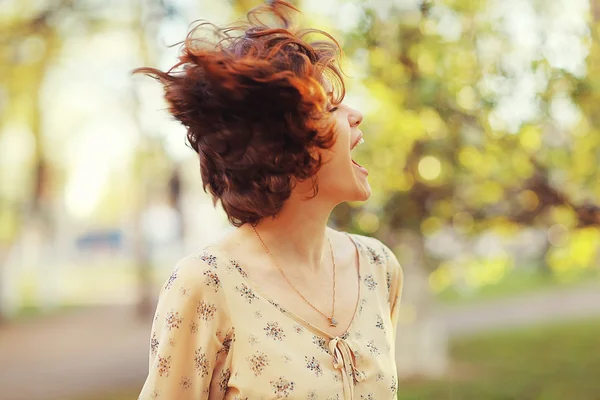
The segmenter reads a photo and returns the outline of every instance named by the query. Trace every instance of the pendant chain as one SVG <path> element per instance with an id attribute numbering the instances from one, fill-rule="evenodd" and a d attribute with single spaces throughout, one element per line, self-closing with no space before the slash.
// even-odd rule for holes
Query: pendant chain
<path id="1" fill-rule="evenodd" d="M 329 236 L 327 238 L 330 250 L 333 267 L 333 295 L 331 316 L 328 316 L 312 304 L 292 283 L 285 274 L 282 269 L 275 260 L 273 256 L 257 231 L 255 227 L 252 227 L 255 233 L 262 245 L 265 251 L 271 259 L 273 263 L 287 282 L 305 302 L 320 314 L 324 316 L 329 322 L 331 327 L 336 327 L 338 323 L 334 316 L 335 312 L 336 284 L 336 270 L 335 257 Z"/>

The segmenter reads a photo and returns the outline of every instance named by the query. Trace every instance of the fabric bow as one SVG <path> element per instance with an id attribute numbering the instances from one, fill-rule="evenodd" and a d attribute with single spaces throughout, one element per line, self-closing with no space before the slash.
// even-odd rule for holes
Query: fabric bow
<path id="1" fill-rule="evenodd" d="M 356 358 L 353 351 L 345 340 L 339 337 L 334 337 L 329 342 L 329 349 L 330 353 L 333 357 L 333 365 L 335 369 L 339 369 L 342 373 L 342 377 L 344 389 L 344 400 L 354 400 L 354 386 L 356 383 L 364 380 L 364 376 L 356 367 Z"/>

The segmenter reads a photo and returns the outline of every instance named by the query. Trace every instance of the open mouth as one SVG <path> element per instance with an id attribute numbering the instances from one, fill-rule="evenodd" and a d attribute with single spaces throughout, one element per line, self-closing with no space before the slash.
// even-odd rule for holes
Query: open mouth
<path id="1" fill-rule="evenodd" d="M 364 139 L 362 135 L 363 134 L 361 134 L 354 143 L 352 147 L 351 146 L 351 151 L 359 145 L 363 143 L 364 143 Z M 351 159 L 352 163 L 362 171 L 360 172 L 367 173 L 369 172 L 362 166 L 353 159 Z"/>

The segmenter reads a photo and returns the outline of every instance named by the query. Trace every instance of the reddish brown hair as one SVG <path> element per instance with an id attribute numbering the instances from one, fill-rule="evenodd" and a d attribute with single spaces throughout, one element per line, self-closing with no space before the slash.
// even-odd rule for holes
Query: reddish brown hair
<path id="1" fill-rule="evenodd" d="M 312 180 L 315 196 L 318 189 L 314 177 L 322 162 L 317 149 L 331 148 L 334 140 L 332 123 L 326 123 L 327 103 L 337 104 L 343 99 L 345 91 L 343 79 L 337 61 L 341 53 L 339 45 L 328 33 L 315 29 L 291 30 L 290 13 L 298 10 L 286 1 L 274 0 L 247 13 L 247 20 L 235 26 L 217 27 L 204 21 L 192 30 L 183 44 L 179 62 L 166 72 L 151 68 L 138 68 L 133 73 L 147 73 L 162 82 L 170 113 L 187 128 L 187 138 L 190 145 L 199 155 L 204 190 L 209 190 L 216 203 L 219 199 L 231 223 L 236 226 L 247 223 L 256 224 L 263 218 L 277 215 L 290 195 L 295 181 Z M 212 42 L 196 37 L 199 30 L 209 28 L 218 40 Z M 307 42 L 306 37 L 313 34 L 325 36 L 325 41 Z M 333 87 L 333 93 L 326 94 L 322 85 L 326 82 Z M 265 17 L 277 21 L 270 26 L 263 22 Z"/>

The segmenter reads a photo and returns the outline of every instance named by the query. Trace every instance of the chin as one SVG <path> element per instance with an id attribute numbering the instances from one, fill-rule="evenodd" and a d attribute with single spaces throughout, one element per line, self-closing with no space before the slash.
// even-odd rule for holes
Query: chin
<path id="1" fill-rule="evenodd" d="M 371 196 L 371 188 L 368 183 L 364 184 L 360 184 L 360 183 L 351 188 L 345 187 L 346 188 L 339 187 L 323 195 L 337 204 L 347 202 L 363 202 L 368 200 Z"/>
<path id="2" fill-rule="evenodd" d="M 372 191 L 370 186 L 368 183 L 363 187 L 361 188 L 361 192 L 360 199 L 356 200 L 357 201 L 367 201 L 371 196 Z"/>
<path id="3" fill-rule="evenodd" d="M 358 183 L 350 195 L 347 197 L 346 201 L 353 202 L 363 202 L 368 200 L 371 196 L 372 191 L 371 187 L 368 182 L 360 183 L 356 182 Z"/>
<path id="4" fill-rule="evenodd" d="M 359 198 L 354 201 L 364 201 L 368 200 L 371 196 L 372 190 L 367 177 L 363 177 L 363 176 L 357 178 L 355 175 L 356 192 Z"/>

